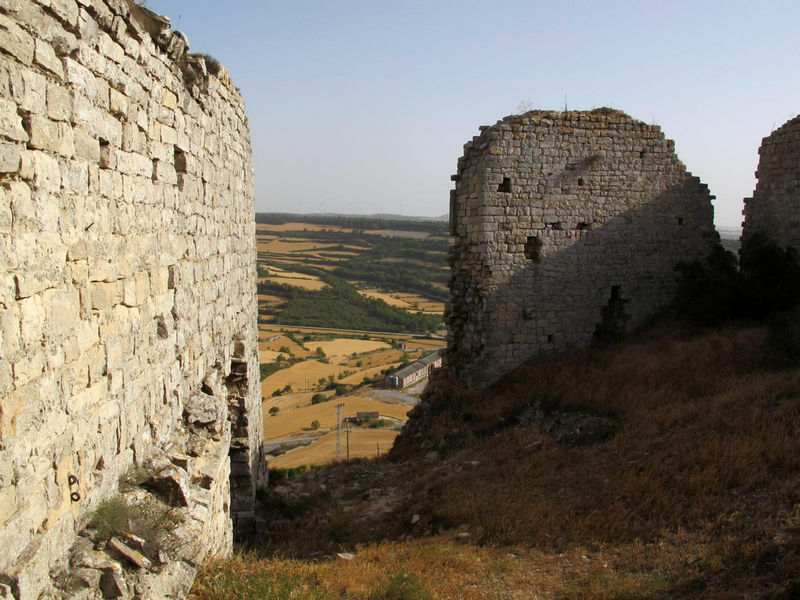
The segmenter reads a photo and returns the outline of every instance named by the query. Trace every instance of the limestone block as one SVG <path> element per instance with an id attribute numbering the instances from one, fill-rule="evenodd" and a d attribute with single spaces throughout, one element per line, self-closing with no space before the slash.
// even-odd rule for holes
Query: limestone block
<path id="1" fill-rule="evenodd" d="M 115 199 L 123 198 L 123 188 L 122 184 L 123 180 L 122 175 L 118 172 L 107 169 L 101 169 L 99 172 L 99 193 L 106 198 Z"/>
<path id="2" fill-rule="evenodd" d="M 20 171 L 21 165 L 21 155 L 19 147 L 15 144 L 12 144 L 0 142 L 0 173 L 16 173 Z"/>
<path id="3" fill-rule="evenodd" d="M 177 96 L 171 91 L 164 88 L 162 96 L 162 105 L 170 111 L 174 111 L 177 105 Z"/>
<path id="4" fill-rule="evenodd" d="M 89 409 L 98 405 L 108 393 L 108 388 L 102 381 L 71 395 L 66 402 L 66 410 L 68 415 L 78 415 Z"/>
<path id="5" fill-rule="evenodd" d="M 73 127 L 74 156 L 78 159 L 83 159 L 90 162 L 99 163 L 100 159 L 100 147 L 99 140 L 88 132 L 80 124 Z"/>
<path id="6" fill-rule="evenodd" d="M 144 271 L 136 272 L 135 280 L 137 304 L 141 304 L 144 300 L 150 296 L 151 290 L 149 274 Z"/>
<path id="7" fill-rule="evenodd" d="M 152 178 L 153 170 L 153 165 L 152 160 L 145 156 L 134 152 L 129 152 L 119 151 L 117 154 L 117 170 L 123 174 L 137 175 L 148 178 Z"/>
<path id="8" fill-rule="evenodd" d="M 66 57 L 63 62 L 66 80 L 76 88 L 80 90 L 81 94 L 85 96 L 90 100 L 94 100 L 97 96 L 98 91 L 96 79 L 94 75 L 89 69 L 79 62 L 71 57 Z"/>
<path id="9" fill-rule="evenodd" d="M 118 117 L 127 117 L 129 110 L 129 102 L 126 96 L 112 87 L 109 91 L 109 110 Z M 123 137 L 124 135 L 124 129 L 123 131 Z"/>
<path id="10" fill-rule="evenodd" d="M 119 286 L 117 282 L 94 281 L 90 283 L 90 289 L 92 308 L 101 311 L 109 311 L 114 306 L 120 302 Z"/>
<path id="11" fill-rule="evenodd" d="M 61 164 L 61 175 L 62 189 L 66 192 L 80 196 L 88 194 L 89 188 L 88 166 L 85 164 L 70 162 L 65 162 Z M 71 217 L 76 217 L 75 213 L 80 211 L 76 205 L 68 208 L 65 212 L 69 212 Z M 65 227 L 62 222 L 62 229 Z"/>
<path id="12" fill-rule="evenodd" d="M 14 386 L 18 389 L 22 388 L 41 376 L 44 370 L 45 364 L 45 357 L 43 352 L 39 346 L 28 352 L 24 360 L 13 363 L 13 370 Z M 21 403 L 33 401 L 32 396 L 19 392 L 17 396 L 12 395 L 11 399 L 12 404 L 16 401 L 21 408 Z M 13 415 L 15 420 L 19 413 Z M 20 408 L 18 412 L 22 412 Z"/>
<path id="13" fill-rule="evenodd" d="M 28 134 L 22 126 L 22 119 L 17 111 L 17 105 L 11 100 L 0 98 L 0 135 L 7 139 L 15 141 L 27 142 L 29 138 Z"/>
<path id="14" fill-rule="evenodd" d="M 35 187 L 46 192 L 57 192 L 61 186 L 60 168 L 57 160 L 51 156 L 42 152 L 35 152 L 32 154 L 34 174 L 33 180 Z"/>
<path id="15" fill-rule="evenodd" d="M 26 65 L 30 65 L 33 60 L 35 46 L 33 38 L 17 24 L 4 14 L 0 14 L 0 45 L 8 52 L 14 56 L 21 62 Z"/>
<path id="16" fill-rule="evenodd" d="M 42 114 L 46 112 L 46 97 L 47 81 L 45 77 L 37 72 L 29 70 L 24 70 L 22 75 L 24 86 L 24 92 L 20 107 L 34 114 Z"/>
<path id="17" fill-rule="evenodd" d="M 21 338 L 23 343 L 32 345 L 40 342 L 43 334 L 45 314 L 43 302 L 41 296 L 38 295 L 18 301 L 21 318 Z"/>
<path id="18" fill-rule="evenodd" d="M 58 153 L 66 157 L 71 157 L 74 152 L 74 141 L 72 128 L 68 123 L 57 121 L 52 121 L 43 116 L 32 116 L 29 122 L 30 139 L 29 147 L 36 149 L 40 149 Z"/>
<path id="19" fill-rule="evenodd" d="M 102 77 L 100 75 L 96 76 L 97 94 L 95 101 L 98 107 L 102 108 L 106 113 L 109 107 L 109 93 L 110 87 L 108 82 Z"/>
<path id="20" fill-rule="evenodd" d="M 80 7 L 79 10 L 78 25 L 79 35 L 84 42 L 90 45 L 94 45 L 98 38 L 100 30 L 97 22 L 84 7 Z"/>
<path id="21" fill-rule="evenodd" d="M 98 49 L 101 54 L 116 63 L 122 63 L 125 56 L 125 52 L 122 46 L 114 41 L 110 36 L 104 33 L 101 33 L 98 40 Z"/>
<path id="22" fill-rule="evenodd" d="M 70 121 L 72 114 L 72 97 L 68 89 L 59 84 L 48 82 L 46 94 L 47 110 L 47 116 L 51 119 L 58 121 Z"/>
<path id="23" fill-rule="evenodd" d="M 59 337 L 71 333 L 77 327 L 80 316 L 80 297 L 78 291 L 73 288 L 59 291 L 53 290 L 47 290 L 43 295 L 43 301 L 45 308 L 47 320 L 52 334 Z"/>
<path id="24" fill-rule="evenodd" d="M 35 39 L 35 46 L 34 63 L 39 65 L 53 74 L 57 79 L 61 80 L 65 77 L 63 67 L 54 50 L 50 44 L 45 41 L 40 39 Z"/>

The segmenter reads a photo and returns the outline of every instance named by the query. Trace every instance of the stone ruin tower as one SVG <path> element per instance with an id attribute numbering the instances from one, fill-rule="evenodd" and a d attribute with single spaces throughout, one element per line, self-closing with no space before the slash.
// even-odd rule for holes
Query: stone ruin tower
<path id="1" fill-rule="evenodd" d="M 800 251 L 800 116 L 796 116 L 763 139 L 759 152 L 760 157 L 758 168 L 756 172 L 757 184 L 752 197 L 745 200 L 743 231 L 742 236 L 743 240 L 757 232 L 761 231 L 783 248 L 793 248 Z"/>
<path id="2" fill-rule="evenodd" d="M 217 62 L 189 53 L 185 35 L 170 29 L 169 20 L 126 0 L 18 0 L 0 3 L 0 597 L 27 600 L 41 597 L 95 597 L 180 598 L 192 583 L 195 568 L 206 554 L 230 552 L 234 533 L 251 528 L 255 488 L 265 480 L 258 360 L 253 183 L 250 141 L 243 99 Z M 166 489 L 180 522 L 174 534 L 178 540 L 162 566 L 135 568 L 118 553 L 92 554 L 77 535 L 103 501 L 121 495 L 120 480 L 134 465 L 143 469 L 151 484 L 136 494 Z M 77 577 L 66 589 L 53 586 L 52 574 L 67 573 Z"/>
<path id="3" fill-rule="evenodd" d="M 448 364 L 464 380 L 473 385 L 483 385 L 540 353 L 588 345 L 594 338 L 621 333 L 639 325 L 670 301 L 675 287 L 676 262 L 704 258 L 718 239 L 713 223 L 713 208 L 707 187 L 689 173 L 674 153 L 674 142 L 666 139 L 658 126 L 644 124 L 616 110 L 602 109 L 590 111 L 535 111 L 501 120 L 465 145 L 451 196 L 451 299 L 446 312 L 448 331 Z"/>

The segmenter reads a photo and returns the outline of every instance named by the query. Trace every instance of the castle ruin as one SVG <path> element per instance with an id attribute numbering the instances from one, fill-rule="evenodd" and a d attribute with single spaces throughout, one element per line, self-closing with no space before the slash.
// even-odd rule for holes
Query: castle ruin
<path id="1" fill-rule="evenodd" d="M 800 250 L 800 116 L 796 116 L 763 139 L 759 152 L 759 164 L 756 172 L 757 184 L 752 197 L 745 199 L 743 231 L 742 236 L 743 241 L 757 232 L 762 232 L 782 247 Z"/>
<path id="2" fill-rule="evenodd" d="M 169 476 L 178 497 L 183 543 L 167 563 L 134 585 L 119 575 L 120 556 L 108 556 L 95 565 L 80 563 L 85 584 L 97 569 L 106 596 L 147 598 L 182 597 L 204 555 L 231 552 L 233 534 L 252 524 L 254 489 L 265 479 L 258 366 L 253 180 L 250 143 L 243 100 L 225 72 L 212 60 L 188 53 L 186 37 L 170 28 L 169 21 L 127 0 L 18 0 L 0 3 L 0 549 L 0 596 L 25 600 L 58 593 L 49 577 L 69 560 L 71 546 L 97 506 L 119 492 L 120 479 L 135 465 L 152 468 L 152 477 Z M 149 587 L 154 577 L 179 582 L 171 587 Z"/>
<path id="3" fill-rule="evenodd" d="M 445 313 L 448 330 L 448 364 L 464 381 L 477 386 L 486 384 L 538 354 L 588 345 L 594 338 L 618 334 L 640 325 L 672 299 L 676 282 L 675 267 L 678 262 L 704 258 L 718 239 L 713 223 L 713 209 L 708 188 L 688 172 L 674 153 L 674 142 L 665 138 L 659 127 L 639 122 L 616 110 L 602 109 L 590 111 L 534 111 L 506 118 L 487 128 L 465 145 L 451 196 L 451 300 Z"/>

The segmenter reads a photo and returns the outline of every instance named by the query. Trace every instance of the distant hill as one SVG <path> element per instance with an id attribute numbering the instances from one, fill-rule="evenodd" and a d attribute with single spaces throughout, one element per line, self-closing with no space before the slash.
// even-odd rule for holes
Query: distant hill
<path id="1" fill-rule="evenodd" d="M 409 231 L 425 231 L 432 235 L 445 236 L 449 235 L 448 223 L 437 218 L 417 217 L 384 214 L 374 215 L 313 214 L 272 213 L 265 213 L 257 212 L 255 216 L 256 223 L 275 224 L 281 224 L 293 222 L 300 222 L 321 225 L 332 225 L 364 230 L 385 229 L 393 229 Z"/>

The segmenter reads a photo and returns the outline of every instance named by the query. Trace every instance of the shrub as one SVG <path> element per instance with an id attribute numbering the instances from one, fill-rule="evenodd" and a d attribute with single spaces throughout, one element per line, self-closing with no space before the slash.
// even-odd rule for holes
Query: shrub
<path id="1" fill-rule="evenodd" d="M 312 396 L 311 400 L 311 404 L 314 405 L 324 402 L 328 400 L 328 398 L 325 394 L 321 393 L 316 393 Z"/>
<path id="2" fill-rule="evenodd" d="M 369 596 L 370 600 L 427 600 L 433 597 L 431 595 L 417 578 L 401 571 L 390 575 L 387 581 L 376 590 Z"/>
<path id="3" fill-rule="evenodd" d="M 129 507 L 123 498 L 119 496 L 115 496 L 101 503 L 97 508 L 90 519 L 88 526 L 96 531 L 95 539 L 104 542 L 108 541 L 112 537 L 126 531 L 129 527 Z"/>
<path id="4" fill-rule="evenodd" d="M 776 312 L 789 309 L 800 303 L 800 266 L 796 252 L 792 249 L 783 249 L 759 231 L 742 242 L 738 267 L 736 257 L 718 243 L 703 261 L 684 262 L 677 265 L 678 277 L 678 288 L 674 306 L 680 316 L 704 325 L 716 325 L 735 320 L 748 319 L 762 319 Z"/>
<path id="5" fill-rule="evenodd" d="M 340 384 L 335 386 L 335 394 L 336 396 L 340 396 L 344 395 L 348 393 L 348 388 L 346 385 Z"/>
<path id="6" fill-rule="evenodd" d="M 269 412 L 270 416 L 274 416 L 277 415 L 280 409 L 276 406 L 274 406 L 270 408 L 268 412 Z"/>
<path id="7" fill-rule="evenodd" d="M 320 428 L 320 424 L 319 420 L 313 420 L 311 423 L 311 429 L 313 430 L 317 430 Z"/>

